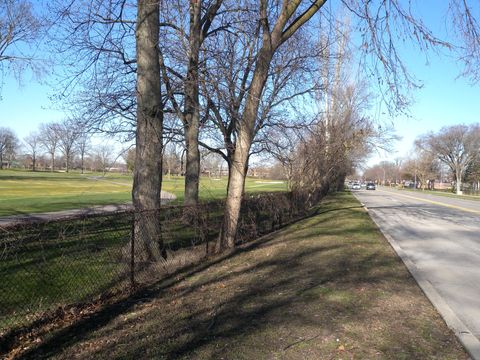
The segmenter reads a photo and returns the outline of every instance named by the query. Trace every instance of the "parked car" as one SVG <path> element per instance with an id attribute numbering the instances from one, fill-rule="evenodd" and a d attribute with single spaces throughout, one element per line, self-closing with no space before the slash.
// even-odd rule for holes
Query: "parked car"
<path id="1" fill-rule="evenodd" d="M 361 189 L 361 185 L 358 183 L 354 183 L 351 188 L 353 189 L 351 190 L 359 190 Z"/>
<path id="2" fill-rule="evenodd" d="M 376 189 L 376 185 L 372 182 L 368 182 L 370 183 L 367 183 L 366 188 L 366 190 L 374 190 Z"/>

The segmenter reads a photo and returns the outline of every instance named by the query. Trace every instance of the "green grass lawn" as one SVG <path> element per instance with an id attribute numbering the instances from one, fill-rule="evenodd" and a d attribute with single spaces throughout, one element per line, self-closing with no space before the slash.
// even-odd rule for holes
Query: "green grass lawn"
<path id="1" fill-rule="evenodd" d="M 92 219 L 61 221 L 48 224 L 40 224 L 31 228 L 21 228 L 11 231 L 5 230 L 0 233 L 0 241 L 3 251 L 0 256 L 0 330 L 22 323 L 29 323 L 28 316 L 58 305 L 81 302 L 92 298 L 113 287 L 115 281 L 120 281 L 128 271 L 128 264 L 126 260 L 122 261 L 122 250 L 128 245 L 131 228 L 130 217 L 120 216 L 96 217 Z"/>
<path id="2" fill-rule="evenodd" d="M 82 303 L 102 294 L 108 290 L 123 289 L 130 284 L 130 242 L 132 227 L 132 214 L 127 211 L 114 214 L 95 215 L 83 218 L 64 219 L 42 223 L 33 223 L 28 226 L 19 225 L 13 228 L 0 228 L 0 338 L 2 330 L 29 323 L 37 316 L 41 316 L 47 310 L 51 310 L 64 305 Z M 211 249 L 218 234 L 223 216 L 223 202 L 219 200 L 204 204 L 200 216 L 200 225 L 194 226 L 191 219 L 184 217 L 182 206 L 165 207 L 160 214 L 162 229 L 162 239 L 169 254 L 180 249 L 190 249 L 196 246 L 202 251 L 207 247 Z M 276 213 L 282 212 L 284 221 L 289 221 L 289 216 L 302 217 L 283 202 L 276 204 L 274 210 L 270 202 L 261 202 L 256 209 L 253 218 L 248 206 L 242 214 L 238 241 L 250 240 L 258 235 L 272 231 L 278 224 L 273 222 Z M 165 270 L 161 268 L 140 274 L 136 273 L 138 282 L 153 281 Z M 249 205 L 257 202 L 257 198 L 248 200 Z M 288 194 L 278 193 L 283 199 L 288 198 Z M 255 231 L 251 226 L 251 221 L 255 221 Z M 273 199 L 274 195 L 267 195 L 267 199 Z"/>
<path id="3" fill-rule="evenodd" d="M 60 323 L 57 332 L 50 327 L 32 339 L 29 358 L 130 359 L 426 359 L 468 359 L 467 355 L 413 279 L 361 205 L 348 193 L 339 193 L 325 199 L 317 209 L 316 214 L 270 235 L 247 244 L 234 253 L 211 259 L 165 282 L 161 282 L 135 296 L 107 305 L 77 325 Z"/>
<path id="4" fill-rule="evenodd" d="M 13 170 L 0 170 L 0 216 L 57 211 L 102 205 L 127 203 L 131 201 L 131 193 L 132 179 L 131 175 L 109 174 L 102 178 L 101 174 L 87 173 L 83 175 L 76 172 L 69 173 L 49 172 L 37 172 Z M 218 179 L 203 177 L 200 184 L 200 196 L 202 200 L 218 199 L 224 197 L 226 193 L 226 177 Z M 276 181 L 264 181 L 259 179 L 247 178 L 246 185 L 246 193 L 257 192 L 286 191 L 286 182 Z M 177 196 L 178 201 L 183 200 L 184 184 L 184 178 L 164 176 L 162 189 Z"/>

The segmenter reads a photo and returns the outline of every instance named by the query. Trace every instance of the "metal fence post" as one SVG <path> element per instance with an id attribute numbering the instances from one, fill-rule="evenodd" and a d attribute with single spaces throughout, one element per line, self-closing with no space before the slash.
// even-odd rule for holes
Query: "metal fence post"
<path id="1" fill-rule="evenodd" d="M 131 234 L 131 241 L 130 268 L 130 278 L 131 288 L 133 289 L 135 286 L 135 224 L 136 218 L 135 220 L 135 215 L 134 213 L 133 218 Z"/>

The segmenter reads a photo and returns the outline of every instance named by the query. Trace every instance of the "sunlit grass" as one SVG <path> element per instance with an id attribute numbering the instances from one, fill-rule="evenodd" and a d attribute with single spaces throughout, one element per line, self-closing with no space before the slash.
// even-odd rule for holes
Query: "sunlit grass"
<path id="1" fill-rule="evenodd" d="M 37 172 L 13 170 L 0 170 L 0 216 L 57 211 L 101 205 L 127 203 L 131 201 L 132 176 L 125 174 L 107 174 L 103 176 L 99 173 L 89 173 L 81 174 L 77 172 L 68 173 L 50 172 Z M 227 177 L 218 178 L 202 177 L 200 184 L 200 196 L 201 200 L 219 199 L 226 196 Z M 270 181 L 251 178 L 246 179 L 246 193 L 280 191 L 286 191 L 286 184 L 282 181 Z M 163 190 L 174 194 L 179 202 L 183 200 L 184 186 L 184 177 L 164 176 L 162 186 Z"/>

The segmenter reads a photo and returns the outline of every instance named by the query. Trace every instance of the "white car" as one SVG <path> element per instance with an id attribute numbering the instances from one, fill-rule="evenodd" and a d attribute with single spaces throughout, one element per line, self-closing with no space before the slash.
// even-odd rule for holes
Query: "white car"
<path id="1" fill-rule="evenodd" d="M 352 190 L 359 190 L 361 189 L 361 185 L 358 183 L 354 183 L 352 186 Z"/>

